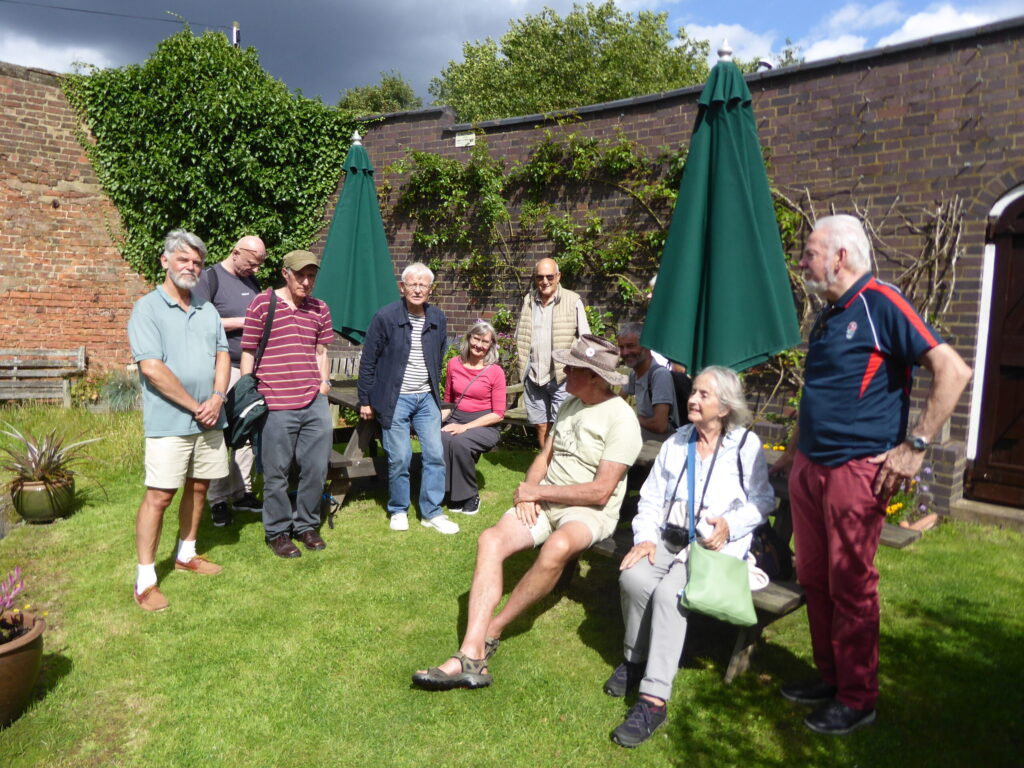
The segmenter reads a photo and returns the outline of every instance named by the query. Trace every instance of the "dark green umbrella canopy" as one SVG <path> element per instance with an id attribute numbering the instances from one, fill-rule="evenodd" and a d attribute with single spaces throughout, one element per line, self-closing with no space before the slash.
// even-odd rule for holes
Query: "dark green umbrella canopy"
<path id="1" fill-rule="evenodd" d="M 732 61 L 720 61 L 713 69 L 699 100 L 699 108 L 678 197 L 640 343 L 686 365 L 692 374 L 713 363 L 742 371 L 800 342 L 799 327 L 751 104 L 751 94 L 738 68 Z"/>
<path id="2" fill-rule="evenodd" d="M 356 137 L 345 160 L 346 176 L 325 245 L 320 271 L 312 294 L 327 303 L 331 312 L 334 330 L 354 343 L 362 343 L 370 321 L 379 308 L 399 298 L 394 271 L 387 243 L 377 197 L 372 166 L 367 153 Z"/>

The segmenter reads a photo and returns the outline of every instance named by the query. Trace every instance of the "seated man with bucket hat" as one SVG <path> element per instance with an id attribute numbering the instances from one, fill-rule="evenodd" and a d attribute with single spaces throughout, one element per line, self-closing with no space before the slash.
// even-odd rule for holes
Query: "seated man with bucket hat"
<path id="1" fill-rule="evenodd" d="M 414 685 L 431 690 L 485 687 L 492 682 L 487 667 L 505 627 L 553 589 L 568 562 L 615 530 L 627 472 L 642 448 L 639 424 L 630 406 L 611 390 L 627 381 L 616 369 L 619 363 L 618 347 L 606 340 L 586 333 L 568 349 L 551 352 L 557 361 L 565 366 L 569 399 L 561 406 L 553 429 L 514 495 L 514 504 L 497 523 L 479 536 L 474 576 L 470 591 L 466 633 L 458 652 L 438 667 L 417 671 L 412 678 Z M 541 547 L 537 559 L 516 585 L 501 611 L 493 615 L 503 593 L 503 563 L 510 555 L 535 547 Z"/>

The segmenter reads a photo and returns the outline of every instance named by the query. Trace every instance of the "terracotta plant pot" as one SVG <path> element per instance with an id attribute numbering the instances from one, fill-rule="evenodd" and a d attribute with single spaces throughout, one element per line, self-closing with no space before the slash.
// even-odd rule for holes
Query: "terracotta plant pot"
<path id="1" fill-rule="evenodd" d="M 15 509 L 24 520 L 31 523 L 48 522 L 68 514 L 73 506 L 75 488 L 74 479 L 72 478 L 63 484 L 48 484 L 38 481 L 22 483 L 19 489 L 12 491 L 12 501 Z"/>
<path id="2" fill-rule="evenodd" d="M 22 714 L 30 702 L 39 674 L 43 649 L 43 632 L 46 624 L 43 619 L 30 613 L 4 613 L 1 617 L 4 622 L 29 627 L 28 631 L 11 641 L 0 645 L 0 727 L 5 727 Z"/>

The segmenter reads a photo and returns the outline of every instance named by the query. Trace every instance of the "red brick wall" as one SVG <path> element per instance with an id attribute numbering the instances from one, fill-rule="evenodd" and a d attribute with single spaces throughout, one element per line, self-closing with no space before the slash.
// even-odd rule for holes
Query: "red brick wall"
<path id="1" fill-rule="evenodd" d="M 981 267 L 987 212 L 1000 197 L 1024 180 L 1024 23 L 1020 19 L 973 31 L 768 73 L 749 78 L 762 143 L 769 154 L 774 183 L 793 200 L 812 199 L 814 214 L 858 209 L 877 225 L 885 246 L 917 254 L 924 242 L 911 228 L 926 223 L 925 211 L 955 194 L 964 199 L 965 223 L 957 290 L 946 318 L 952 344 L 972 363 L 980 301 Z M 116 212 L 102 194 L 75 136 L 75 121 L 53 75 L 0 63 L 0 296 L 6 319 L 0 326 L 0 346 L 65 348 L 85 343 L 93 367 L 106 368 L 128 361 L 125 327 L 132 303 L 147 287 L 119 257 L 108 232 L 117 228 Z M 652 151 L 688 142 L 700 87 L 581 109 L 570 130 L 611 139 L 618 130 Z M 455 147 L 455 133 L 466 129 L 448 109 L 432 109 L 390 116 L 372 126 L 363 141 L 378 170 L 377 183 L 400 187 L 403 179 L 382 170 L 415 148 L 464 158 L 469 150 Z M 452 331 L 457 334 L 479 315 L 489 316 L 501 301 L 517 311 L 523 290 L 513 280 L 480 294 L 458 280 L 450 269 L 440 271 L 435 299 L 448 314 Z M 514 163 L 554 125 L 535 116 L 482 124 L 493 154 Z M 414 259 L 410 222 L 388 215 L 385 221 L 397 270 Z M 607 215 L 625 208 L 626 200 L 611 193 L 574 201 L 579 208 Z M 601 309 L 612 305 L 607 285 L 566 283 Z M 544 242 L 534 242 L 522 251 L 520 275 L 528 275 L 533 260 L 547 253 Z M 967 401 L 964 397 L 952 422 L 951 441 L 962 441 L 966 435 Z M 325 226 L 315 250 L 321 249 L 334 204 L 325 213 Z M 892 266 L 880 261 L 881 276 L 892 277 Z"/>
<path id="2" fill-rule="evenodd" d="M 118 228 L 117 212 L 103 194 L 75 134 L 77 122 L 54 75 L 0 63 L 0 304 L 5 310 L 0 329 L 0 348 L 71 349 L 85 344 L 91 373 L 130 363 L 125 327 L 134 301 L 147 290 L 145 283 L 120 257 L 108 233 Z"/>
<path id="3" fill-rule="evenodd" d="M 947 339 L 973 364 L 981 297 L 982 258 L 988 210 L 1024 179 L 1024 23 L 1019 19 L 978 30 L 758 75 L 749 79 L 761 141 L 770 158 L 770 174 L 776 186 L 795 202 L 811 199 L 814 217 L 836 212 L 862 213 L 879 228 L 878 271 L 884 279 L 894 279 L 894 266 L 886 252 L 920 253 L 926 241 L 912 230 L 925 224 L 939 201 L 957 195 L 964 201 L 963 250 L 954 298 L 943 319 L 950 332 Z M 617 129 L 655 154 L 660 147 L 687 144 L 693 126 L 700 87 L 582 109 L 568 128 L 584 135 L 613 138 Z M 451 111 L 433 110 L 387 117 L 371 128 L 363 141 L 378 170 L 377 183 L 401 187 L 402 178 L 382 170 L 415 148 L 464 159 L 470 150 L 455 147 L 455 134 L 472 126 L 457 125 Z M 486 295 L 477 295 L 450 270 L 441 270 L 434 299 L 448 313 L 450 329 L 457 334 L 475 317 L 491 313 L 500 301 L 518 309 L 522 291 L 512 285 L 497 285 Z M 493 156 L 515 162 L 555 124 L 536 117 L 481 123 Z M 938 506 L 959 497 L 969 400 L 965 394 L 956 410 L 945 449 L 935 452 L 936 470 L 942 481 Z M 396 268 L 424 255 L 413 251 L 410 222 L 386 217 Z M 580 208 L 606 215 L 623 208 L 626 200 L 609 193 L 577 203 Z M 612 303 L 607 286 L 566 283 L 602 310 Z M 522 257 L 522 273 L 527 275 L 533 259 L 548 254 L 543 243 L 534 243 Z M 643 310 L 635 308 L 625 311 L 631 318 Z"/>

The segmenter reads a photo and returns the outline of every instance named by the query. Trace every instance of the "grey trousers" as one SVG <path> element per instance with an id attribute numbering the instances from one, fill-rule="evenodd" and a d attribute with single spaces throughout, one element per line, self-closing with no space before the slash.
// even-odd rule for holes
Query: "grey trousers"
<path id="1" fill-rule="evenodd" d="M 208 500 L 211 506 L 217 503 L 236 501 L 252 490 L 252 473 L 254 461 L 254 453 L 251 443 L 247 443 L 236 449 L 229 449 L 229 474 L 225 477 L 211 481 L 208 492 Z M 230 392 L 240 378 L 239 368 L 232 367 L 227 391 Z"/>
<path id="2" fill-rule="evenodd" d="M 482 453 L 493 448 L 497 443 L 501 433 L 495 425 L 470 429 L 457 435 L 442 431 L 441 435 L 444 454 L 446 474 L 445 490 L 451 502 L 459 502 L 468 501 L 477 495 L 478 489 L 476 470 L 476 463 Z M 452 415 L 449 421 L 459 424 L 468 423 L 492 411 L 470 412 L 456 410 Z"/>
<path id="3" fill-rule="evenodd" d="M 295 535 L 320 526 L 320 511 L 332 442 L 332 419 L 326 395 L 319 395 L 304 409 L 269 411 L 262 431 L 261 458 L 264 470 L 264 502 L 262 515 L 266 538 L 270 539 L 289 533 Z M 288 476 L 293 457 L 298 465 L 299 476 L 294 513 L 288 494 Z"/>
<path id="4" fill-rule="evenodd" d="M 668 701 L 671 697 L 673 680 L 678 669 L 687 629 L 688 612 L 679 605 L 678 594 L 687 582 L 686 564 L 675 560 L 675 556 L 659 540 L 654 565 L 645 558 L 620 574 L 620 597 L 625 628 L 624 656 L 627 661 L 639 663 L 646 661 L 646 670 L 639 689 L 641 693 Z"/>

